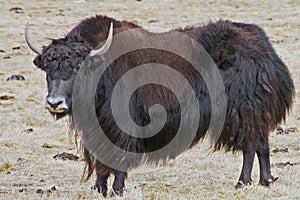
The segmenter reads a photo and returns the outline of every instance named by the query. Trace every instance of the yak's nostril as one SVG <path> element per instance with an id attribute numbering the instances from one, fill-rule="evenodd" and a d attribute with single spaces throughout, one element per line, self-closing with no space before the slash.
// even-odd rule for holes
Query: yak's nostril
<path id="1" fill-rule="evenodd" d="M 59 105 L 63 103 L 63 101 L 61 100 L 57 101 L 53 101 L 47 100 L 47 103 L 52 107 L 50 108 L 56 109 Z"/>

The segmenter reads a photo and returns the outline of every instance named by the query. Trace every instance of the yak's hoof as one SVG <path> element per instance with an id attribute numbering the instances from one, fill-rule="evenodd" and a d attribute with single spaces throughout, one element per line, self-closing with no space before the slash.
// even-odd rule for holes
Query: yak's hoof
<path id="1" fill-rule="evenodd" d="M 110 194 L 111 197 L 116 196 L 122 197 L 124 192 L 124 189 L 123 188 L 119 188 L 117 189 L 113 189 Z"/>
<path id="2" fill-rule="evenodd" d="M 101 191 L 103 192 L 99 191 L 101 192 L 97 191 L 102 194 L 104 198 L 105 197 L 106 199 L 107 195 L 107 191 Z"/>
<path id="3" fill-rule="evenodd" d="M 95 185 L 90 188 L 98 191 L 98 193 L 99 193 L 103 195 L 103 197 L 107 197 L 107 189 L 103 188 L 105 189 L 102 188 L 102 189 L 98 187 Z"/>
<path id="4" fill-rule="evenodd" d="M 248 185 L 251 185 L 251 181 L 249 182 L 244 182 L 241 180 L 240 179 L 236 185 L 235 184 L 235 189 L 239 189 L 243 188 Z"/>
<path id="5" fill-rule="evenodd" d="M 279 177 L 274 178 L 273 175 L 271 178 L 267 179 L 262 179 L 258 182 L 262 185 L 265 186 L 270 186 L 271 183 L 273 183 L 278 180 Z"/>

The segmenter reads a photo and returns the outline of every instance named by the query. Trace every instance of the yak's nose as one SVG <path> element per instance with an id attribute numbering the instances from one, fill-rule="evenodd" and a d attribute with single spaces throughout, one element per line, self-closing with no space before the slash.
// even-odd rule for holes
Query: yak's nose
<path id="1" fill-rule="evenodd" d="M 65 98 L 61 96 L 56 95 L 54 96 L 48 96 L 46 99 L 46 101 L 45 108 L 52 112 L 59 113 L 61 113 L 67 111 L 69 109 L 67 104 L 66 102 L 66 98 Z"/>

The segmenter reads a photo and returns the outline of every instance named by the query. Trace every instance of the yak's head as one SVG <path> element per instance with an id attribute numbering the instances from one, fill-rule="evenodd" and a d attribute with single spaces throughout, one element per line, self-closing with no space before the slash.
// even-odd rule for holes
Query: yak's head
<path id="1" fill-rule="evenodd" d="M 84 60 L 88 55 L 92 56 L 104 54 L 108 51 L 112 40 L 112 36 L 113 28 L 111 23 L 111 25 L 108 37 L 105 44 L 101 48 L 91 51 L 91 47 L 82 39 L 82 40 L 75 39 L 70 37 L 66 37 L 61 39 L 53 40 L 51 44 L 44 48 L 40 48 L 34 45 L 31 41 L 28 35 L 28 22 L 25 29 L 25 36 L 26 42 L 32 51 L 38 54 L 33 63 L 39 68 L 46 72 L 46 76 L 48 91 L 45 104 L 45 108 L 50 111 L 51 114 L 57 119 L 61 118 L 72 112 L 72 92 L 75 78 L 78 71 L 81 65 Z"/>

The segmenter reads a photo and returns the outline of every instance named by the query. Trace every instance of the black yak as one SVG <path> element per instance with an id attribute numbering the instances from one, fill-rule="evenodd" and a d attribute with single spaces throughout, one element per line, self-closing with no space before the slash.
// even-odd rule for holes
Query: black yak
<path id="1" fill-rule="evenodd" d="M 243 161 L 242 172 L 235 187 L 239 188 L 252 183 L 251 174 L 255 154 L 257 154 L 260 168 L 260 184 L 266 186 L 277 180 L 271 174 L 268 134 L 280 123 L 284 120 L 291 107 L 295 91 L 293 82 L 287 67 L 277 55 L 264 31 L 258 25 L 233 22 L 225 20 L 220 20 L 215 23 L 211 22 L 203 26 L 174 29 L 166 33 L 153 33 L 143 30 L 141 34 L 159 36 L 163 34 L 165 36 L 173 32 L 179 32 L 189 36 L 202 45 L 216 64 L 223 78 L 227 100 L 226 118 L 219 138 L 214 147 L 217 151 L 223 147 L 226 151 L 243 151 Z M 170 142 L 177 127 L 179 107 L 173 95 L 164 88 L 156 85 L 149 85 L 136 91 L 131 101 L 132 115 L 136 123 L 142 126 L 149 124 L 149 104 L 160 103 L 170 111 L 174 116 L 167 120 L 168 124 L 155 136 L 149 139 L 132 137 L 118 129 L 107 103 L 110 99 L 110 94 L 117 79 L 129 69 L 137 65 L 148 63 L 162 63 L 168 65 L 175 65 L 176 70 L 185 75 L 194 85 L 201 110 L 199 128 L 191 146 L 197 143 L 207 131 L 211 115 L 211 101 L 204 81 L 186 61 L 162 50 L 145 49 L 140 51 L 134 51 L 122 56 L 110 65 L 113 70 L 108 70 L 99 81 L 99 86 L 95 95 L 96 110 L 99 123 L 108 132 L 108 137 L 121 147 L 126 145 L 127 150 L 140 153 L 153 151 Z M 111 41 L 112 36 L 108 34 L 111 22 L 114 26 L 114 35 L 127 30 L 141 27 L 126 21 L 120 21 L 104 16 L 96 16 L 84 20 L 68 33 L 64 38 L 52 40 L 51 44 L 43 48 L 38 48 L 29 40 L 27 26 L 25 32 L 27 45 L 38 55 L 33 61 L 36 66 L 46 72 L 47 76 L 48 94 L 46 98 L 46 108 L 58 119 L 68 115 L 72 118 L 72 91 L 76 75 L 82 63 L 92 50 L 101 42 L 110 37 L 107 41 Z M 105 196 L 107 195 L 107 179 L 112 172 L 114 175 L 113 190 L 117 195 L 122 195 L 127 174 L 126 170 L 122 171 L 111 168 L 93 157 L 87 148 L 84 148 L 84 154 L 87 165 L 87 178 L 89 178 L 95 170 L 97 175 L 95 187 Z M 107 51 L 109 47 L 107 42 L 100 50 L 100 54 Z M 137 167 L 134 165 L 127 168 Z"/>

